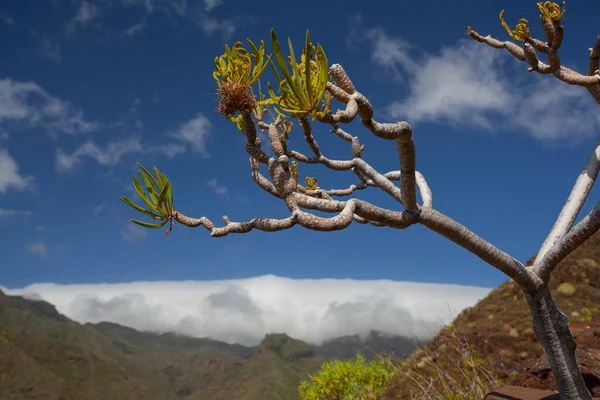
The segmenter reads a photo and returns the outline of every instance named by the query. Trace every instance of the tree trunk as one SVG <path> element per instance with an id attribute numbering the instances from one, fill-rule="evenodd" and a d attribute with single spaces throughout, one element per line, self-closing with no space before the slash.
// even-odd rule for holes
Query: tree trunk
<path id="1" fill-rule="evenodd" d="M 575 352 L 576 346 L 567 323 L 567 317 L 556 306 L 546 284 L 543 288 L 533 293 L 524 292 L 528 304 L 533 318 L 533 328 L 537 337 L 543 348 L 554 376 L 557 387 L 560 393 L 561 399 L 576 400 L 591 400 L 592 396 L 586 386 L 576 361 Z"/>

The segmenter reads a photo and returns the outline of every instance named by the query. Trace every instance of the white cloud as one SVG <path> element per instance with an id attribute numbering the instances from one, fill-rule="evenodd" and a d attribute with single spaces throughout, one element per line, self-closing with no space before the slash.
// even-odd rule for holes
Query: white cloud
<path id="1" fill-rule="evenodd" d="M 0 194 L 4 194 L 11 188 L 18 190 L 23 190 L 31 188 L 33 183 L 33 177 L 20 175 L 18 164 L 9 154 L 7 149 L 0 148 Z"/>
<path id="2" fill-rule="evenodd" d="M 206 139 L 210 132 L 212 124 L 202 113 L 198 113 L 195 118 L 181 125 L 174 131 L 167 134 L 178 141 L 176 143 L 154 144 L 142 142 L 139 135 L 133 136 L 127 139 L 116 139 L 108 141 L 103 148 L 91 140 L 84 143 L 69 154 L 60 148 L 56 150 L 55 167 L 58 172 L 63 172 L 71 170 L 81 165 L 82 159 L 87 157 L 93 159 L 100 164 L 106 166 L 113 166 L 119 163 L 124 156 L 141 152 L 159 154 L 172 158 L 187 151 L 188 149 L 205 157 L 209 157 L 206 147 Z M 135 101 L 131 109 L 135 110 L 139 102 Z"/>
<path id="3" fill-rule="evenodd" d="M 82 111 L 74 109 L 70 104 L 52 96 L 34 82 L 21 82 L 10 79 L 0 79 L 0 125 L 5 122 L 24 123 L 31 126 L 40 126 L 54 136 L 57 132 L 72 134 L 76 134 L 94 131 L 101 125 L 97 122 L 87 121 L 84 117 Z"/>
<path id="4" fill-rule="evenodd" d="M 30 243 L 27 247 L 28 252 L 39 255 L 45 258 L 47 258 L 48 254 L 47 253 L 47 247 L 45 243 L 46 242 L 34 242 Z"/>
<path id="5" fill-rule="evenodd" d="M 147 237 L 147 231 L 146 233 L 147 228 L 144 228 L 131 222 L 129 222 L 121 232 L 123 240 L 127 242 L 137 242 L 142 240 Z"/>
<path id="6" fill-rule="evenodd" d="M 140 7 L 144 8 L 144 11 L 149 14 L 157 11 L 165 13 L 169 15 L 174 11 L 178 16 L 183 17 L 185 16 L 188 8 L 187 4 L 187 0 L 121 0 L 121 5 L 128 7 L 132 6 L 135 7 Z"/>
<path id="7" fill-rule="evenodd" d="M 540 140 L 575 139 L 588 137 L 600 129 L 600 115 L 597 111 L 597 105 L 584 88 L 567 85 L 552 77 L 527 72 L 527 65 L 515 59 L 505 51 L 500 51 L 468 39 L 462 39 L 453 46 L 442 48 L 439 54 L 426 54 L 419 58 L 410 53 L 411 46 L 399 38 L 391 38 L 380 28 L 369 30 L 367 37 L 372 46 L 372 59 L 376 64 L 393 70 L 408 84 L 408 97 L 394 101 L 386 110 L 390 117 L 405 119 L 414 124 L 421 122 L 433 122 L 446 123 L 457 126 L 468 126 L 491 131 L 510 128 L 528 133 Z"/>
<path id="8" fill-rule="evenodd" d="M 92 213 L 95 217 L 96 216 L 105 208 L 105 203 L 103 203 L 95 207 L 94 208 L 92 211 Z"/>
<path id="9" fill-rule="evenodd" d="M 16 216 L 30 216 L 34 214 L 30 211 L 27 211 L 10 209 L 0 208 L 0 220 L 11 217 Z"/>
<path id="10" fill-rule="evenodd" d="M 220 5 L 224 1 L 220 0 L 204 0 L 204 11 L 209 12 L 211 11 Z"/>
<path id="11" fill-rule="evenodd" d="M 227 196 L 227 191 L 228 191 L 227 187 L 224 186 L 219 184 L 216 178 L 214 178 L 207 181 L 207 185 L 213 189 L 216 194 L 223 196 Z"/>
<path id="12" fill-rule="evenodd" d="M 57 64 L 57 65 L 61 63 L 60 45 L 51 41 L 46 37 L 42 37 L 39 50 L 38 51 L 38 55 L 42 58 L 50 60 Z"/>
<path id="13" fill-rule="evenodd" d="M 370 29 L 365 37 L 372 43 L 372 50 L 371 57 L 374 62 L 392 70 L 398 75 L 397 64 L 411 72 L 415 70 L 417 66 L 408 53 L 412 47 L 409 43 L 400 38 L 393 38 L 389 36 L 381 29 Z"/>
<path id="14" fill-rule="evenodd" d="M 106 166 L 113 166 L 119 163 L 124 155 L 141 152 L 142 150 L 142 144 L 139 137 L 135 136 L 130 138 L 109 141 L 103 149 L 91 140 L 83 144 L 70 154 L 68 154 L 61 149 L 57 149 L 55 163 L 55 167 L 58 172 L 63 172 L 71 170 L 80 165 L 83 157 L 91 158 L 100 164 Z"/>
<path id="15" fill-rule="evenodd" d="M 131 26 L 125 30 L 123 34 L 126 36 L 134 36 L 142 32 L 147 26 L 147 19 L 143 19 L 142 21 L 136 24 Z"/>
<path id="16" fill-rule="evenodd" d="M 89 22 L 100 17 L 101 16 L 101 12 L 98 6 L 88 1 L 81 1 L 77 10 L 77 13 L 67 25 L 66 28 L 68 33 L 74 33 L 75 29 L 79 27 L 83 28 L 89 24 Z"/>
<path id="17" fill-rule="evenodd" d="M 234 23 L 230 20 L 220 20 L 212 16 L 203 13 L 199 13 L 191 18 L 197 26 L 202 29 L 205 34 L 210 36 L 215 32 L 221 32 L 222 38 L 225 40 L 229 40 L 233 34 L 236 28 Z"/>
<path id="18" fill-rule="evenodd" d="M 193 119 L 183 124 L 175 131 L 170 133 L 169 136 L 173 137 L 190 147 L 192 151 L 200 154 L 204 156 L 208 156 L 206 149 L 206 139 L 210 132 L 212 124 L 200 111 Z"/>
<path id="19" fill-rule="evenodd" d="M 186 148 L 184 145 L 177 143 L 168 143 L 160 145 L 153 145 L 147 146 L 148 153 L 154 153 L 163 155 L 169 157 L 167 158 L 172 158 L 178 155 L 186 152 Z"/>
<path id="20" fill-rule="evenodd" d="M 447 324 L 463 309 L 474 304 L 489 293 L 490 289 L 469 286 L 404 282 L 386 280 L 370 281 L 323 279 L 292 279 L 267 275 L 247 279 L 218 281 L 142 282 L 111 284 L 83 284 L 61 285 L 49 283 L 35 284 L 22 289 L 2 289 L 9 294 L 39 297 L 54 304 L 60 312 L 81 323 L 108 321 L 143 330 L 162 332 L 172 331 L 199 337 L 210 337 L 231 343 L 257 345 L 266 333 L 284 332 L 295 338 L 318 344 L 327 339 L 352 334 L 367 334 L 371 329 L 393 334 L 431 338 L 442 324 Z"/>

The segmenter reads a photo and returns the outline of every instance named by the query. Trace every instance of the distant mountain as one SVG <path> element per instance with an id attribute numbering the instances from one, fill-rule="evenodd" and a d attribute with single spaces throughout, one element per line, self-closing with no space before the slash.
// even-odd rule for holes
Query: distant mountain
<path id="1" fill-rule="evenodd" d="M 206 338 L 196 338 L 172 333 L 160 334 L 140 331 L 113 323 L 80 324 L 59 313 L 53 305 L 44 301 L 6 295 L 0 291 L 0 399 L 89 400 L 179 400 L 222 399 L 259 400 L 298 399 L 297 387 L 309 374 L 317 371 L 325 360 L 354 358 L 358 351 L 370 359 L 381 350 L 411 353 L 418 344 L 405 338 L 372 332 L 363 341 L 357 336 L 348 336 L 327 341 L 319 346 L 311 345 L 281 333 L 268 334 L 258 346 L 252 347 L 226 343 Z"/>

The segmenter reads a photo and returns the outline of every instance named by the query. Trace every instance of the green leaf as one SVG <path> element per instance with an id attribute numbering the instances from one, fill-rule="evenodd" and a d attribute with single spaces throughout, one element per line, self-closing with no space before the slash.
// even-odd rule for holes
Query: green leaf
<path id="1" fill-rule="evenodd" d="M 158 184 L 160 189 L 161 188 L 164 187 L 165 182 L 160 172 L 156 166 L 154 166 L 153 169 L 156 175 Z"/>
<path id="2" fill-rule="evenodd" d="M 157 203 L 159 207 L 165 200 L 165 196 L 166 196 L 171 185 L 170 186 L 170 182 L 167 181 L 167 182 L 160 194 L 158 198 L 158 203 Z"/>
<path id="3" fill-rule="evenodd" d="M 165 222 L 155 224 L 131 219 L 131 221 L 141 226 L 148 228 L 155 229 L 160 228 L 165 225 L 168 221 L 163 221 Z"/>
<path id="4" fill-rule="evenodd" d="M 166 198 L 167 204 L 167 210 L 169 214 L 173 212 L 174 210 L 173 197 L 172 186 L 168 180 L 165 174 L 162 174 L 164 180 L 168 182 L 169 186 Z"/>
<path id="5" fill-rule="evenodd" d="M 276 35 L 274 29 L 271 29 L 271 35 L 272 45 L 275 57 L 278 64 L 283 74 L 288 85 L 292 91 L 295 92 L 294 87 L 294 82 L 287 68 L 284 57 L 279 44 L 277 40 Z"/>
<path id="6" fill-rule="evenodd" d="M 310 66 L 310 39 L 309 32 L 307 29 L 306 33 L 305 48 L 305 77 L 306 81 L 305 83 L 308 90 L 308 103 L 312 104 L 313 95 L 312 94 L 312 82 Z"/>
<path id="7" fill-rule="evenodd" d="M 159 214 L 163 214 L 162 213 L 147 197 L 143 189 L 143 188 L 135 175 L 133 176 L 134 186 L 134 187 L 136 191 L 144 203 L 145 203 L 149 210 L 154 211 Z"/>
<path id="8" fill-rule="evenodd" d="M 290 62 L 295 78 L 293 82 L 289 81 L 288 80 L 288 84 L 295 95 L 302 108 L 304 108 L 307 106 L 305 92 L 302 88 L 301 75 L 297 64 L 293 47 L 292 43 L 290 38 L 288 38 L 288 43 L 290 54 Z"/>
<path id="9" fill-rule="evenodd" d="M 272 68 L 273 71 L 276 77 L 277 82 L 281 82 L 281 80 L 282 80 L 278 70 L 277 69 L 272 59 L 270 54 L 267 59 L 268 63 Z"/>
<path id="10" fill-rule="evenodd" d="M 120 199 L 124 202 L 132 207 L 136 210 L 152 218 L 158 218 L 162 219 L 165 218 L 160 215 L 151 212 L 143 208 L 124 196 L 123 195 Z"/>
<path id="11" fill-rule="evenodd" d="M 152 202 L 158 206 L 158 195 L 157 190 L 155 190 L 154 186 L 150 178 L 148 178 L 147 174 L 140 172 L 139 173 L 140 176 L 144 182 L 147 191 L 149 196 L 152 201 Z"/>
<path id="12" fill-rule="evenodd" d="M 153 184 L 157 186 L 158 186 L 158 182 L 156 180 L 152 175 L 140 162 L 136 163 L 140 169 L 141 169 L 150 177 Z"/>

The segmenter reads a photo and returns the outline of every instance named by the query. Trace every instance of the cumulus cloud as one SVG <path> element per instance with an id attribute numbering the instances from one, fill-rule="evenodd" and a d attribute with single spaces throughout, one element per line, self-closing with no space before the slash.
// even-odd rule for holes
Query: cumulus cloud
<path id="1" fill-rule="evenodd" d="M 22 82 L 9 79 L 0 79 L 0 124 L 12 122 L 24 124 L 35 127 L 42 127 L 52 135 L 59 133 L 76 134 L 91 132 L 99 128 L 99 123 L 86 120 L 81 110 L 77 110 L 68 103 L 52 96 L 34 82 Z"/>
<path id="2" fill-rule="evenodd" d="M 212 124 L 202 113 L 198 113 L 194 118 L 180 125 L 176 130 L 170 132 L 166 135 L 177 140 L 174 142 L 161 144 L 143 143 L 139 134 L 125 139 L 117 139 L 109 140 L 103 147 L 94 141 L 90 140 L 82 144 L 70 153 L 60 148 L 56 149 L 55 168 L 58 172 L 70 171 L 81 165 L 84 158 L 91 158 L 101 165 L 112 167 L 118 164 L 125 156 L 141 152 L 158 154 L 172 158 L 189 150 L 205 157 L 209 157 L 206 147 L 206 140 L 210 132 Z M 135 99 L 131 110 L 136 110 L 140 102 Z"/>
<path id="3" fill-rule="evenodd" d="M 66 29 L 68 33 L 74 33 L 77 28 L 83 28 L 87 26 L 89 22 L 100 17 L 101 16 L 101 12 L 98 6 L 92 2 L 86 1 L 81 1 L 78 6 L 77 11 L 75 15 L 67 25 Z"/>
<path id="4" fill-rule="evenodd" d="M 257 345 L 266 333 L 284 332 L 295 338 L 318 344 L 325 340 L 349 334 L 366 335 L 372 330 L 412 337 L 431 338 L 442 325 L 449 323 L 463 309 L 474 304 L 489 293 L 490 289 L 457 285 L 405 282 L 382 280 L 363 281 L 347 279 L 293 279 L 268 275 L 245 279 L 214 281 L 185 281 L 139 282 L 112 284 L 83 284 L 61 285 L 49 283 L 34 284 L 21 289 L 3 289 L 9 294 L 41 298 L 55 305 L 60 312 L 81 323 L 107 321 L 139 329 L 162 333 L 170 331 L 200 337 L 209 337 L 231 343 Z"/>
<path id="5" fill-rule="evenodd" d="M 200 154 L 206 157 L 208 154 L 206 148 L 206 140 L 209 134 L 212 125 L 209 119 L 199 112 L 194 118 L 179 126 L 175 131 L 170 133 L 169 135 L 189 147 L 192 151 Z"/>
<path id="6" fill-rule="evenodd" d="M 211 187 L 214 191 L 217 194 L 223 196 L 227 196 L 228 189 L 224 186 L 219 184 L 217 178 L 213 178 L 208 181 L 207 182 L 207 186 Z"/>
<path id="7" fill-rule="evenodd" d="M 84 158 L 90 158 L 102 165 L 111 167 L 117 165 L 125 156 L 141 152 L 158 154 L 172 158 L 189 150 L 205 157 L 209 157 L 206 147 L 206 140 L 210 132 L 212 124 L 202 113 L 198 113 L 194 118 L 182 124 L 176 129 L 166 135 L 177 140 L 174 142 L 161 144 L 143 143 L 139 133 L 129 138 L 109 140 L 103 147 L 94 141 L 90 140 L 82 144 L 70 153 L 60 148 L 56 149 L 55 168 L 58 172 L 70 171 L 81 165 Z M 139 102 L 136 98 L 132 106 L 132 111 L 138 107 Z"/>
<path id="8" fill-rule="evenodd" d="M 220 32 L 224 40 L 229 40 L 235 31 L 236 27 L 232 20 L 220 20 L 210 15 L 203 13 L 197 13 L 193 18 L 194 23 L 207 35 L 211 35 L 216 32 Z"/>
<path id="9" fill-rule="evenodd" d="M 220 5 L 221 3 L 222 5 L 222 0 L 204 0 L 204 10 L 207 12 L 209 12 Z"/>
<path id="10" fill-rule="evenodd" d="M 408 96 L 393 102 L 386 110 L 391 118 L 408 120 L 412 123 L 427 122 L 446 123 L 457 126 L 468 126 L 492 131 L 498 129 L 513 129 L 527 132 L 538 140 L 582 139 L 590 136 L 600 128 L 600 115 L 597 111 L 597 106 L 584 88 L 570 86 L 551 77 L 527 72 L 527 65 L 513 58 L 505 51 L 500 51 L 468 39 L 462 39 L 452 46 L 442 48 L 439 53 L 417 56 L 412 46 L 400 38 L 393 38 L 380 28 L 370 29 L 365 37 L 370 41 L 373 62 L 402 76 L 408 90 Z"/>
<path id="11" fill-rule="evenodd" d="M 174 12 L 181 17 L 185 16 L 188 7 L 187 0 L 121 0 L 121 4 L 128 7 L 139 7 L 143 8 L 145 12 L 150 13 L 156 12 L 156 11 L 165 13 L 170 14 Z"/>
<path id="12" fill-rule="evenodd" d="M 9 154 L 7 149 L 0 148 L 0 194 L 6 193 L 9 189 L 22 190 L 31 188 L 33 183 L 33 177 L 23 175 L 20 173 L 18 165 L 14 159 Z"/>
<path id="13" fill-rule="evenodd" d="M 93 159 L 100 164 L 106 166 L 113 166 L 119 163 L 123 156 L 142 151 L 142 144 L 139 137 L 131 137 L 131 138 L 109 141 L 104 148 L 101 147 L 93 141 L 88 141 L 80 146 L 70 154 L 59 148 L 56 152 L 55 165 L 57 172 L 63 172 L 71 170 L 80 165 L 83 158 L 89 158 Z"/>
<path id="14" fill-rule="evenodd" d="M 127 28 L 123 33 L 126 36 L 130 36 L 128 37 L 134 36 L 142 32 L 147 26 L 147 20 L 145 17 L 142 21 Z"/>
<path id="15" fill-rule="evenodd" d="M 47 258 L 48 254 L 47 253 L 47 247 L 45 242 L 40 241 L 38 242 L 33 242 L 28 244 L 27 249 L 30 253 L 39 255 L 45 258 Z"/>

